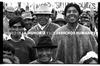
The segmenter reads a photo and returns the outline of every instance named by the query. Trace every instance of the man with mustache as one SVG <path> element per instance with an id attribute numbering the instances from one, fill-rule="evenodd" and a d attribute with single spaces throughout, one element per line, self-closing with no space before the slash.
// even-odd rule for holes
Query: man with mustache
<path id="1" fill-rule="evenodd" d="M 65 8 L 64 13 L 65 19 L 66 17 L 67 24 L 57 29 L 54 33 L 52 37 L 53 44 L 57 44 L 58 46 L 58 48 L 54 51 L 54 55 L 56 58 L 54 59 L 57 59 L 65 63 L 66 64 L 73 64 L 78 63 L 84 53 L 86 53 L 92 50 L 95 51 L 97 50 L 98 43 L 96 41 L 94 37 L 91 33 L 91 32 L 88 27 L 82 25 L 78 23 L 79 15 L 80 17 L 81 11 L 79 5 L 71 3 L 69 3 Z"/>
<path id="2" fill-rule="evenodd" d="M 53 33 L 56 29 L 60 27 L 60 26 L 56 24 L 51 22 L 50 20 L 51 14 L 52 16 L 51 9 L 47 6 L 41 5 L 43 6 L 41 6 L 35 10 L 34 14 L 36 17 L 35 21 L 37 22 L 37 25 L 34 26 L 27 32 L 29 37 L 31 37 L 36 43 L 37 45 L 38 38 L 44 35 L 46 35 L 50 37 L 51 37 Z"/>

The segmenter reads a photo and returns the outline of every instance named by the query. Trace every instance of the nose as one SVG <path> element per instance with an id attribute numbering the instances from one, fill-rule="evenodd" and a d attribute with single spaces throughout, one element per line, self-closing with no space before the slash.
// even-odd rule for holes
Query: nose
<path id="1" fill-rule="evenodd" d="M 73 14 L 73 11 L 71 11 L 70 14 Z"/>
<path id="2" fill-rule="evenodd" d="M 46 55 L 46 53 L 44 49 L 43 51 L 43 55 Z"/>
<path id="3" fill-rule="evenodd" d="M 20 28 L 16 27 L 16 31 L 17 30 Z"/>

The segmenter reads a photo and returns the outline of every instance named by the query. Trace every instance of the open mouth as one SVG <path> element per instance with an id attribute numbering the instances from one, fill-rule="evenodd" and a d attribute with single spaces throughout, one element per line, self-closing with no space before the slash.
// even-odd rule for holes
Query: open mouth
<path id="1" fill-rule="evenodd" d="M 70 19 L 69 17 L 70 21 L 74 21 L 75 19 L 75 17 L 70 17 Z"/>

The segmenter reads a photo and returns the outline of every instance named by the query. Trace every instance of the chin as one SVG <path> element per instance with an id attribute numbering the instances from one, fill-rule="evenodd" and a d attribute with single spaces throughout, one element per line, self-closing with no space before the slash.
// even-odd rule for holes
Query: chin
<path id="1" fill-rule="evenodd" d="M 41 58 L 40 61 L 45 62 L 43 63 L 49 62 L 50 58 Z"/>

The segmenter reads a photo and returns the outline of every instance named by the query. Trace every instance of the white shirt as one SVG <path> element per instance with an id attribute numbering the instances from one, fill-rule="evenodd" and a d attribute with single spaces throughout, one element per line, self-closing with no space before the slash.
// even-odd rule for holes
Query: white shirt
<path id="1" fill-rule="evenodd" d="M 11 37 L 11 34 L 9 34 L 6 38 L 5 40 L 10 40 L 10 39 L 14 41 Z M 21 40 L 25 40 L 24 34 L 22 34 L 20 39 L 18 39 L 20 40 L 23 39 Z"/>
<path id="2" fill-rule="evenodd" d="M 42 26 L 38 23 L 37 25 L 39 26 L 42 31 L 44 29 L 46 25 L 44 26 Z"/>

